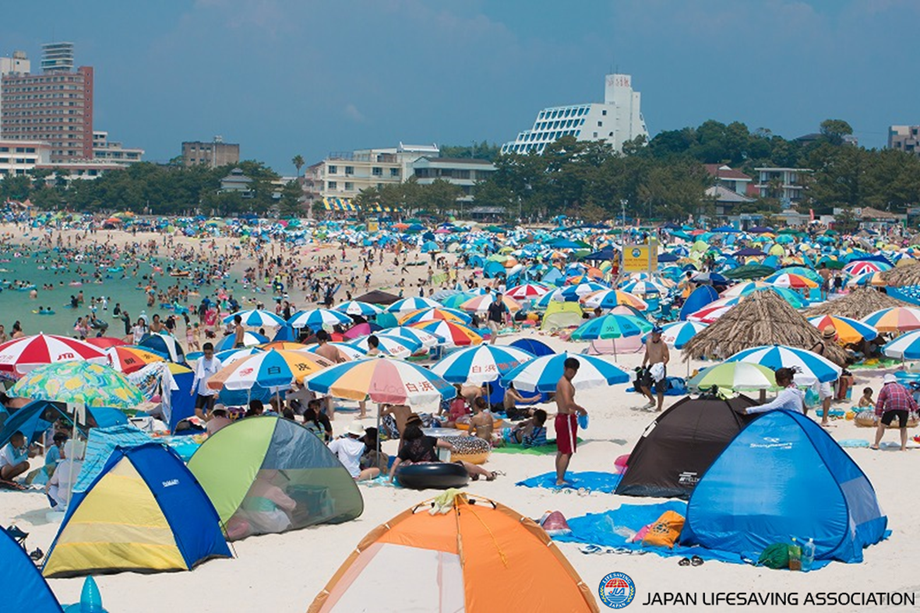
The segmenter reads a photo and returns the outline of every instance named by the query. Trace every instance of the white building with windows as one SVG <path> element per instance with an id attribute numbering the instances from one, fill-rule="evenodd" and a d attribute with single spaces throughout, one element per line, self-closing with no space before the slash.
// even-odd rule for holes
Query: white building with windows
<path id="1" fill-rule="evenodd" d="M 788 206 L 799 201 L 804 197 L 806 189 L 805 183 L 814 171 L 810 169 L 782 168 L 773 167 L 754 168 L 759 174 L 759 179 L 755 187 L 759 192 L 760 198 L 773 198 L 779 200 L 783 206 Z"/>
<path id="2" fill-rule="evenodd" d="M 572 136 L 581 141 L 604 141 L 618 151 L 622 151 L 623 144 L 640 136 L 648 138 L 649 134 L 641 111 L 641 95 L 632 89 L 631 74 L 612 74 L 606 76 L 604 102 L 579 104 L 546 108 L 539 112 L 531 129 L 521 132 L 514 141 L 504 144 L 501 150 L 502 154 L 515 153 L 524 154 L 532 152 L 542 153 L 547 145 L 564 136 Z"/>
<path id="3" fill-rule="evenodd" d="M 139 148 L 131 148 L 125 147 L 119 142 L 115 142 L 108 140 L 108 132 L 104 131 L 93 131 L 93 159 L 110 161 L 118 163 L 130 164 L 140 162 L 145 151 Z"/>
<path id="4" fill-rule="evenodd" d="M 51 147 L 50 143 L 41 141 L 7 140 L 0 139 L 0 180 L 5 176 L 19 176 L 29 174 L 36 166 L 50 164 Z"/>
<path id="5" fill-rule="evenodd" d="M 399 184 L 413 174 L 411 164 L 422 157 L 438 157 L 440 152 L 438 145 L 409 145 L 401 143 L 396 147 L 376 149 L 357 150 L 352 152 L 332 153 L 315 169 L 315 181 L 321 182 L 320 196 L 324 198 L 333 198 L 350 200 L 363 190 L 371 187 L 380 188 L 388 184 Z"/>

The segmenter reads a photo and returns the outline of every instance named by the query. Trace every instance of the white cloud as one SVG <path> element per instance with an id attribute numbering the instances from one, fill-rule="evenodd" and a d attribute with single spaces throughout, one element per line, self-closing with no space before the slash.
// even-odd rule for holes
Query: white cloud
<path id="1" fill-rule="evenodd" d="M 348 118 L 355 122 L 362 123 L 366 121 L 365 117 L 358 109 L 353 103 L 347 103 L 343 110 L 344 115 Z"/>

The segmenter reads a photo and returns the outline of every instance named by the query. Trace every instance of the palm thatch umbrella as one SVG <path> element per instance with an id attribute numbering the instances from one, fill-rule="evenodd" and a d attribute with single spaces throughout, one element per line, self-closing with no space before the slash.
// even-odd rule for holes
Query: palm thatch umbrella
<path id="1" fill-rule="evenodd" d="M 881 273 L 881 277 L 889 286 L 898 287 L 916 285 L 920 284 L 920 262 L 895 267 Z"/>
<path id="2" fill-rule="evenodd" d="M 724 359 L 742 350 L 761 345 L 776 344 L 809 350 L 823 341 L 821 333 L 774 291 L 766 290 L 752 294 L 721 317 L 714 323 L 691 338 L 684 347 L 684 357 Z M 841 365 L 845 365 L 847 354 L 834 343 L 825 343 L 825 358 Z"/>
<path id="3" fill-rule="evenodd" d="M 827 301 L 804 310 L 802 314 L 807 318 L 825 315 L 833 315 L 857 319 L 861 319 L 875 311 L 887 308 L 913 306 L 907 303 L 891 297 L 881 291 L 871 287 L 862 287 L 854 290 L 844 297 Z"/>

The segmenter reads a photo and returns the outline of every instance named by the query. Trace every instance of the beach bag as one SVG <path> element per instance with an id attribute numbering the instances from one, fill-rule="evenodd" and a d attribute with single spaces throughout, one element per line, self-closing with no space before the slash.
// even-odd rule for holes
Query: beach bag
<path id="1" fill-rule="evenodd" d="M 789 545 L 785 543 L 775 543 L 770 545 L 763 551 L 759 557 L 757 565 L 767 567 L 773 569 L 784 569 L 789 567 Z"/>
<path id="2" fill-rule="evenodd" d="M 648 526 L 648 530 L 642 539 L 643 545 L 648 545 L 672 548 L 679 537 L 685 521 L 684 517 L 674 511 L 669 510 L 664 513 L 654 522 Z"/>

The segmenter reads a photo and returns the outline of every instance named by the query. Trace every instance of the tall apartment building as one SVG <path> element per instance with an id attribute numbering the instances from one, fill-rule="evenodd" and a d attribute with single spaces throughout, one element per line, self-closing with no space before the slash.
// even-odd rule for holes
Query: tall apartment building
<path id="1" fill-rule="evenodd" d="M 24 51 L 13 51 L 12 57 L 0 57 L 0 80 L 3 76 L 10 75 L 28 74 L 31 69 L 31 63 Z M 2 117 L 2 106 L 3 100 L 2 95 L 0 95 L 0 117 Z M 0 136 L 2 136 L 2 125 L 0 125 Z"/>
<path id="2" fill-rule="evenodd" d="M 631 75 L 623 74 L 606 75 L 604 102 L 548 107 L 539 112 L 531 129 L 519 133 L 515 140 L 504 144 L 501 150 L 502 154 L 513 153 L 525 154 L 534 151 L 541 154 L 547 145 L 564 136 L 573 136 L 579 141 L 604 141 L 620 152 L 624 143 L 640 136 L 649 137 L 641 109 L 641 94 L 632 89 Z"/>
<path id="3" fill-rule="evenodd" d="M 240 144 L 224 143 L 222 136 L 215 136 L 213 142 L 193 141 L 182 142 L 182 155 L 183 163 L 186 167 L 201 164 L 213 168 L 238 163 L 240 159 Z"/>
<path id="4" fill-rule="evenodd" d="M 42 74 L 17 73 L 4 75 L 0 84 L 0 97 L 3 101 L 0 130 L 5 139 L 46 141 L 51 144 L 51 163 L 93 158 L 93 67 L 84 66 L 74 69 L 73 43 L 64 42 L 43 44 Z"/>
<path id="5" fill-rule="evenodd" d="M 898 150 L 917 155 L 920 155 L 920 125 L 893 125 L 889 127 L 888 148 Z"/>

